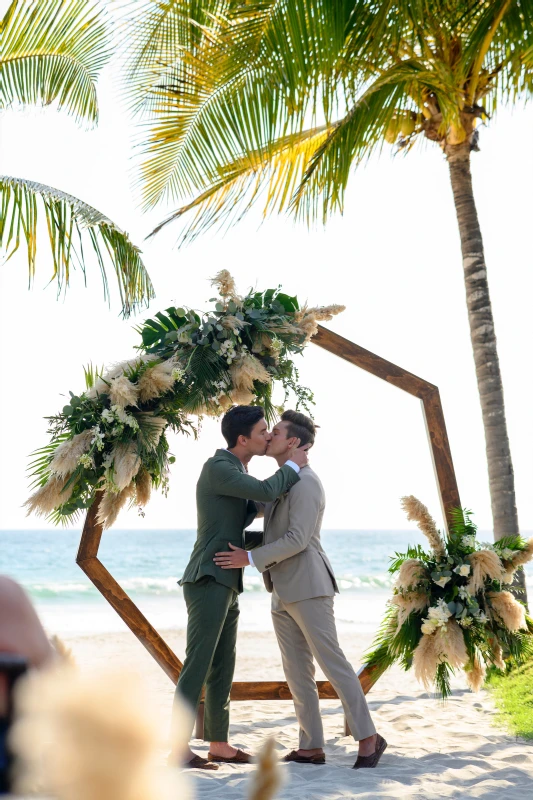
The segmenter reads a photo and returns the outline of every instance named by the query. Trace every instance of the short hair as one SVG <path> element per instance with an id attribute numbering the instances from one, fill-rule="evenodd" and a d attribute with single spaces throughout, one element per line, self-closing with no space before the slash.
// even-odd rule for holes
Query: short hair
<path id="1" fill-rule="evenodd" d="M 253 428 L 260 420 L 264 419 L 265 415 L 263 406 L 253 406 L 237 405 L 228 410 L 222 419 L 221 428 L 222 433 L 230 449 L 236 446 L 239 435 L 250 437 Z"/>
<path id="2" fill-rule="evenodd" d="M 299 412 L 292 410 L 285 410 L 281 417 L 281 421 L 287 423 L 287 438 L 295 437 L 300 439 L 300 447 L 308 444 L 313 445 L 315 440 L 316 431 L 318 427 L 315 424 L 312 419 Z"/>

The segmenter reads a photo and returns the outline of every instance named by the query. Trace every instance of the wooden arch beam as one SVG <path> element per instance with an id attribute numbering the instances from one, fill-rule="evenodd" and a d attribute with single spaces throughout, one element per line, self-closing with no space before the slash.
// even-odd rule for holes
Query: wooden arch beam
<path id="1" fill-rule="evenodd" d="M 460 500 L 439 392 L 436 386 L 319 325 L 318 334 L 312 339 L 313 343 L 417 398 L 421 402 L 444 518 L 448 524 L 451 508 L 460 507 Z M 145 617 L 97 557 L 103 529 L 96 521 L 98 508 L 103 493 L 98 492 L 94 502 L 87 512 L 76 562 L 172 681 L 176 685 L 183 664 L 156 630 Z M 231 700 L 290 700 L 292 696 L 286 682 L 274 681 L 233 682 Z M 365 695 L 377 680 L 376 670 L 365 668 L 357 672 Z M 337 699 L 338 695 L 328 681 L 317 681 L 317 686 L 320 699 Z M 201 723 L 197 728 L 197 734 L 203 735 Z"/>

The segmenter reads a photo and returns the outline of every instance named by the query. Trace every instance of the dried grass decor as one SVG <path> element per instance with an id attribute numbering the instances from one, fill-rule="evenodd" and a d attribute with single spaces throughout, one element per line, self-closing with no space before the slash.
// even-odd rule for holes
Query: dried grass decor
<path id="1" fill-rule="evenodd" d="M 449 695 L 451 674 L 462 669 L 471 690 L 478 691 L 484 682 L 488 667 L 506 669 L 506 660 L 519 663 L 533 654 L 533 621 L 527 616 L 525 608 L 506 588 L 513 582 L 514 572 L 533 557 L 533 539 L 526 541 L 519 537 L 508 537 L 492 544 L 478 543 L 476 527 L 468 510 L 455 509 L 449 537 L 443 537 L 427 509 L 415 496 L 402 497 L 402 506 L 409 520 L 414 520 L 429 542 L 430 550 L 426 551 L 420 545 L 409 547 L 407 553 L 395 553 L 390 568 L 390 573 L 397 576 L 387 611 L 375 641 L 366 658 L 366 666 L 377 668 L 379 675 L 396 661 L 407 670 L 413 668 L 416 677 L 427 689 L 434 685 L 443 700 Z"/>
<path id="2" fill-rule="evenodd" d="M 186 777 L 173 770 L 161 769 L 160 752 L 165 745 L 164 736 L 168 726 L 152 712 L 152 704 L 143 684 L 134 673 L 82 672 L 66 666 L 56 666 L 43 672 L 31 674 L 21 682 L 16 698 L 16 717 L 9 743 L 17 756 L 16 787 L 19 794 L 36 792 L 62 800 L 180 800 L 190 797 Z"/>
<path id="3" fill-rule="evenodd" d="M 253 290 L 241 298 L 230 273 L 224 269 L 211 280 L 219 292 L 212 310 L 202 315 L 191 309 L 172 307 L 158 313 L 137 329 L 141 337 L 137 356 L 103 369 L 85 368 L 85 389 L 79 394 L 70 393 L 70 399 L 59 414 L 48 418 L 50 443 L 35 452 L 30 468 L 33 493 L 26 503 L 29 513 L 45 514 L 53 523 L 68 523 L 93 503 L 97 491 L 104 490 L 97 521 L 110 528 L 123 506 L 135 504 L 141 507 L 148 502 L 152 489 L 168 490 L 169 465 L 176 459 L 170 454 L 167 430 L 197 435 L 196 416 L 219 416 L 235 403 L 263 405 L 268 421 L 272 421 L 292 393 L 296 404 L 309 411 L 314 398 L 310 389 L 300 386 L 293 356 L 301 353 L 315 331 L 318 320 L 330 319 L 345 308 L 341 305 L 301 310 L 297 298 L 283 293 L 279 287 L 261 292 Z M 273 393 L 275 384 L 280 384 L 283 393 L 275 404 Z"/>

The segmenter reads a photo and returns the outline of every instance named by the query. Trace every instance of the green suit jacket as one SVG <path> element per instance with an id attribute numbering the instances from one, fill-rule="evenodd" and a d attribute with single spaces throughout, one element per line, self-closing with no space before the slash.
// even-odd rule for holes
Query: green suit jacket
<path id="1" fill-rule="evenodd" d="M 286 464 L 267 480 L 261 481 L 247 474 L 240 460 L 227 450 L 219 449 L 204 465 L 197 486 L 196 494 L 198 522 L 197 537 L 190 559 L 180 583 L 193 583 L 205 576 L 213 576 L 215 580 L 239 593 L 243 592 L 243 569 L 223 570 L 212 561 L 216 552 L 227 551 L 229 542 L 238 547 L 244 547 L 244 530 L 256 516 L 257 508 L 254 501 L 265 502 L 273 501 L 299 481 L 298 473 Z"/>

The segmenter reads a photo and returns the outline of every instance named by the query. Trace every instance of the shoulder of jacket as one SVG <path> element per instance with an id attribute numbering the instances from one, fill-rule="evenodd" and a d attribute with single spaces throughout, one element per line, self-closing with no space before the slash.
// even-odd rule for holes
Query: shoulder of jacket
<path id="1" fill-rule="evenodd" d="M 318 491 L 323 492 L 323 486 L 317 474 L 308 467 L 301 469 L 299 474 L 300 480 L 291 488 L 290 492 L 303 493 L 310 491 Z"/>

